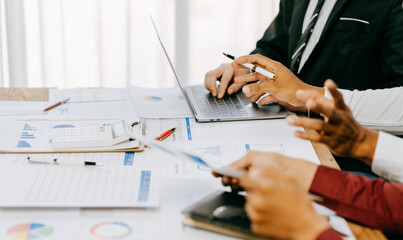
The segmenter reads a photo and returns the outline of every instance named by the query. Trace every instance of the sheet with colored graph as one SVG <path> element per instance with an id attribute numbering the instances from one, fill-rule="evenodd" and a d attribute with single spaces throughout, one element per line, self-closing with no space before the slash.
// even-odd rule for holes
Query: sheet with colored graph
<path id="1" fill-rule="evenodd" d="M 117 121 L 118 120 L 80 120 L 58 121 L 41 120 L 35 121 L 31 120 L 31 121 L 18 120 L 12 121 L 8 120 L 0 121 L 0 134 L 2 137 L 0 140 L 0 152 L 53 152 L 86 151 L 98 151 L 102 150 L 125 149 L 135 148 L 139 146 L 139 137 L 141 134 L 141 124 L 135 125 L 132 130 L 132 137 L 135 141 L 125 141 L 121 143 L 106 147 L 77 148 L 73 149 L 53 149 L 51 141 L 51 130 L 59 128 L 93 127 L 99 127 L 108 125 Z M 129 123 L 134 122 L 138 122 L 140 118 L 136 118 L 132 119 L 126 119 Z"/>
<path id="2" fill-rule="evenodd" d="M 90 167 L 59 165 L 11 165 L 0 169 L 0 207 L 85 207 L 89 208 L 100 207 L 154 207 L 158 205 L 158 182 L 159 178 L 157 173 L 153 171 L 152 167 L 134 167 L 116 166 Z"/>
<path id="3" fill-rule="evenodd" d="M 274 120 L 245 121 L 233 122 L 207 123 L 198 123 L 193 119 L 185 118 L 187 119 L 171 119 L 161 120 L 158 125 L 156 122 L 150 122 L 154 129 L 153 135 L 157 133 L 173 127 L 177 127 L 177 131 L 171 136 L 163 141 L 174 145 L 202 157 L 217 168 L 227 165 L 239 159 L 250 151 L 274 152 L 292 157 L 301 158 L 312 162 L 316 164 L 320 164 L 319 160 L 310 142 L 298 138 L 294 136 L 294 131 L 304 129 L 288 125 L 284 119 Z M 190 178 L 201 178 L 206 179 L 211 178 L 211 170 L 206 168 L 202 165 L 195 164 L 186 160 L 173 157 L 167 154 L 163 154 L 161 164 L 161 174 L 165 177 Z M 151 131 L 147 131 L 148 137 Z"/>

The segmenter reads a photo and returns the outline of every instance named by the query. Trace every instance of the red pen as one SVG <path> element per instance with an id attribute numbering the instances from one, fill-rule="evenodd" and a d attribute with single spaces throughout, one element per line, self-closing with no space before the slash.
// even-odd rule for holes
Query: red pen
<path id="1" fill-rule="evenodd" d="M 43 110 L 43 112 L 46 112 L 63 104 L 67 102 L 67 100 L 68 102 L 70 98 L 68 98 L 62 101 L 60 101 L 54 104 Z"/>
<path id="2" fill-rule="evenodd" d="M 161 141 L 165 139 L 174 133 L 176 129 L 176 128 L 177 127 L 173 128 L 169 130 L 168 130 L 155 138 L 154 140 L 159 141 Z"/>

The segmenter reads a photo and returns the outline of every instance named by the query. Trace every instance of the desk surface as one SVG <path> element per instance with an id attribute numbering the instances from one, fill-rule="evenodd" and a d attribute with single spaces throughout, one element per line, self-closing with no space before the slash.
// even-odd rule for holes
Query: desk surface
<path id="1" fill-rule="evenodd" d="M 46 101 L 48 98 L 48 88 L 36 88 L 32 89 L 22 88 L 0 88 L 0 100 L 26 101 Z M 349 222 L 348 223 L 352 231 L 358 240 L 363 239 L 369 240 L 376 239 L 386 239 L 382 232 L 378 230 L 371 229 L 367 227 L 365 227 Z M 314 149 L 317 154 L 320 161 L 323 165 L 339 169 L 339 167 L 337 163 L 328 149 L 325 145 L 318 143 L 312 143 Z M 310 129 L 306 129 L 306 131 L 315 131 Z"/>

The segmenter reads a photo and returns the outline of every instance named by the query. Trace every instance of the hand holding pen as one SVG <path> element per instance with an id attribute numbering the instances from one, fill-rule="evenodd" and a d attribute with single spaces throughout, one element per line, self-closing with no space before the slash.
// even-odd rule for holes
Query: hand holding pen
<path id="1" fill-rule="evenodd" d="M 244 63 L 239 62 L 237 63 L 251 70 L 251 73 L 255 73 L 255 72 L 267 77 L 273 80 L 277 80 L 278 76 L 274 73 L 258 66 L 254 64 L 248 62 L 244 62 Z M 233 60 L 235 60 L 235 57 L 229 54 L 225 53 L 223 53 L 225 56 Z M 255 80 L 260 80 L 258 79 L 257 79 Z"/>
<path id="2" fill-rule="evenodd" d="M 304 90 L 310 90 L 317 91 L 323 95 L 325 90 L 322 88 L 312 86 L 303 82 L 297 77 L 286 67 L 279 62 L 270 59 L 258 54 L 253 55 L 243 56 L 235 59 L 232 65 L 235 69 L 245 69 L 244 64 L 250 64 L 254 66 L 257 66 L 256 69 L 261 68 L 275 75 L 273 79 L 257 72 L 249 74 L 237 76 L 234 78 L 234 82 L 240 84 L 244 84 L 252 82 L 256 82 L 243 86 L 242 90 L 246 97 L 251 98 L 251 102 L 255 102 L 258 101 L 258 105 L 263 105 L 274 102 L 279 104 L 293 111 L 305 111 L 305 106 L 300 100 L 296 98 L 296 91 L 301 89 Z M 260 99 L 266 93 L 270 94 Z"/>

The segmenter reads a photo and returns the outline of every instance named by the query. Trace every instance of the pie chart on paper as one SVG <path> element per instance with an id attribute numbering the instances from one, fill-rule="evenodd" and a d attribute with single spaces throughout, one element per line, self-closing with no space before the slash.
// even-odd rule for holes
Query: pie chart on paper
<path id="1" fill-rule="evenodd" d="M 144 97 L 145 100 L 150 101 L 160 101 L 163 99 L 161 97 L 153 96 L 148 96 Z"/>
<path id="2" fill-rule="evenodd" d="M 10 238 L 15 239 L 45 239 L 53 234 L 54 230 L 54 228 L 45 225 L 40 223 L 23 223 L 25 224 L 20 224 L 12 227 L 8 229 L 7 234 Z"/>

